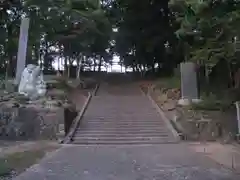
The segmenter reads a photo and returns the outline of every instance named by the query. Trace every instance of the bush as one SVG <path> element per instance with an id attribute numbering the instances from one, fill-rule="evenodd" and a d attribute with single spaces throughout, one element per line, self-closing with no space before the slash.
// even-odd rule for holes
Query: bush
<path id="1" fill-rule="evenodd" d="M 4 160 L 5 159 L 0 159 L 0 177 L 2 177 L 7 176 L 11 174 L 12 170 L 7 164 Z"/>
<path id="2" fill-rule="evenodd" d="M 191 108 L 195 110 L 201 110 L 218 111 L 227 111 L 225 110 L 229 109 L 234 106 L 233 102 L 230 100 L 219 100 L 216 95 L 212 94 L 207 95 L 203 95 L 201 98 L 202 100 L 203 101 L 197 104 L 192 104 L 192 106 Z"/>
<path id="3" fill-rule="evenodd" d="M 177 89 L 181 88 L 181 79 L 179 77 L 173 76 L 174 77 L 164 78 L 159 79 L 157 83 L 156 84 L 155 88 L 165 88 L 170 89 L 179 88 Z"/>
<path id="4" fill-rule="evenodd" d="M 67 83 L 65 79 L 59 79 L 57 83 L 54 84 L 54 85 L 56 89 L 66 90 L 66 91 L 71 89 L 71 88 Z"/>

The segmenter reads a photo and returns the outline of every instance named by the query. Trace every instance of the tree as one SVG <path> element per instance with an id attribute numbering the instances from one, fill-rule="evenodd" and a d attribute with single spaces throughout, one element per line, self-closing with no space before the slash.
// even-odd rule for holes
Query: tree
<path id="1" fill-rule="evenodd" d="M 132 0 L 128 1 L 124 0 L 117 0 L 112 2 L 110 12 L 109 14 L 112 16 L 113 25 L 117 30 L 116 34 L 114 38 L 115 46 L 115 50 L 125 65 L 130 66 L 136 71 L 140 71 L 143 69 L 152 69 L 155 73 L 155 67 L 157 63 L 158 69 L 162 69 L 162 64 L 166 64 L 170 61 L 167 60 L 168 54 L 165 44 L 166 46 L 167 42 L 170 46 L 176 46 L 172 43 L 173 31 L 171 24 L 171 13 L 168 7 L 168 1 L 142 1 Z"/>
<path id="2" fill-rule="evenodd" d="M 207 0 L 196 1 L 192 0 L 180 0 L 182 1 L 171 0 L 170 4 L 175 14 L 177 22 L 179 22 L 180 28 L 176 31 L 176 35 L 178 36 L 181 41 L 185 43 L 185 53 L 187 61 L 204 61 L 204 64 L 208 65 L 212 67 L 217 63 L 219 59 L 224 58 L 222 59 L 233 60 L 235 53 L 235 46 L 234 39 L 239 36 L 239 25 L 240 11 L 239 12 L 240 2 L 233 0 L 224 1 L 224 0 L 219 1 Z"/>
<path id="3" fill-rule="evenodd" d="M 22 16 L 29 16 L 31 20 L 30 21 L 28 52 L 27 61 L 33 63 L 38 63 L 39 59 L 41 59 L 40 64 L 44 66 L 52 64 L 44 61 L 53 61 L 53 54 L 60 56 L 65 55 L 71 59 L 79 59 L 79 55 L 82 55 L 90 51 L 89 48 L 95 43 L 97 38 L 104 36 L 110 36 L 109 31 L 110 25 L 103 9 L 102 8 L 99 0 L 58 0 L 54 1 L 46 0 L 38 1 L 40 0 L 26 0 L 22 1 L 18 0 L 12 1 L 0 1 L 0 14 L 1 12 L 0 29 L 1 34 L 0 41 L 0 55 L 2 66 L 5 70 L 7 64 L 11 72 L 11 76 L 15 73 L 11 70 L 16 67 L 16 57 L 20 22 Z M 100 45 L 99 46 L 105 47 L 106 42 L 104 42 L 104 46 Z"/>
<path id="4" fill-rule="evenodd" d="M 209 76 L 210 74 L 215 76 L 214 81 L 216 84 L 216 77 L 220 77 L 219 80 L 222 85 L 224 81 L 229 86 L 232 82 L 232 74 L 234 70 L 232 68 L 233 64 L 232 63 L 237 60 L 236 39 L 239 35 L 240 10 L 239 12 L 240 5 L 239 1 L 231 0 L 226 1 L 222 0 L 217 1 L 211 0 L 201 0 L 197 1 L 189 0 L 183 0 L 179 1 L 175 0 L 171 0 L 170 3 L 171 8 L 175 15 L 176 21 L 180 24 L 176 34 L 184 48 L 185 61 L 192 61 L 205 66 L 206 67 L 205 72 L 206 82 L 209 83 Z M 222 73 L 216 73 L 219 68 Z"/>

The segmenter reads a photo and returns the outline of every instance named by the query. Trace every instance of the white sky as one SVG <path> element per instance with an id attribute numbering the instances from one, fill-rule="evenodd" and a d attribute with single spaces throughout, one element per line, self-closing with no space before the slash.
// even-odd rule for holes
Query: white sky
<path id="1" fill-rule="evenodd" d="M 120 60 L 118 56 L 114 56 L 112 62 L 113 60 L 114 65 L 113 63 L 112 68 L 110 65 L 107 69 L 107 71 L 110 72 L 121 72 L 122 69 L 122 72 L 125 72 L 126 70 L 126 68 L 124 67 L 121 68 L 121 66 L 117 64 Z M 58 64 L 58 63 L 57 59 L 55 62 L 54 60 L 53 67 L 56 69 L 58 69 L 58 65 L 60 68 L 62 71 L 64 68 L 63 63 L 63 59 L 61 59 L 60 62 L 60 67 Z M 106 70 L 103 66 L 102 69 L 102 70 Z M 72 63 L 75 65 L 76 65 L 76 62 Z M 131 69 L 127 69 L 129 71 L 131 71 Z M 93 68 L 92 69 L 93 71 Z"/>

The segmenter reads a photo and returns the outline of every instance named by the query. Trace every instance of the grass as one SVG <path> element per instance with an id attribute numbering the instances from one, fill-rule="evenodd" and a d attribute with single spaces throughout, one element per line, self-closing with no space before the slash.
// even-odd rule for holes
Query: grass
<path id="1" fill-rule="evenodd" d="M 39 160 L 45 155 L 45 151 L 43 150 L 36 150 L 34 151 L 30 151 L 18 152 L 7 156 L 2 158 L 0 158 L 0 177 L 2 176 L 6 176 L 10 175 L 13 171 L 18 174 L 25 170 L 27 168 L 34 164 Z"/>
<path id="2" fill-rule="evenodd" d="M 14 174 L 18 174 L 22 172 L 26 169 L 35 164 L 41 159 L 44 157 L 47 152 L 51 151 L 56 149 L 56 147 L 45 147 L 47 148 L 43 148 L 35 150 L 31 150 L 20 152 L 16 152 L 12 154 L 10 154 L 0 158 L 0 180 L 1 178 L 2 177 L 6 177 L 11 176 L 14 172 Z"/>
<path id="3" fill-rule="evenodd" d="M 11 175 L 11 174 L 13 170 L 14 169 L 9 168 L 11 167 L 7 165 L 4 159 L 0 159 L 0 177 L 7 176 Z"/>
<path id="4" fill-rule="evenodd" d="M 229 99 L 225 99 L 223 98 L 221 99 L 214 94 L 212 93 L 208 95 L 203 94 L 203 96 L 201 98 L 202 100 L 203 101 L 197 104 L 192 104 L 192 109 L 195 110 L 200 110 L 217 111 L 224 111 L 229 109 L 233 106 L 233 102 Z"/>
<path id="5" fill-rule="evenodd" d="M 162 78 L 158 79 L 156 83 L 156 88 L 169 88 L 167 89 L 180 88 L 181 86 L 181 81 L 179 77 L 178 77 L 172 76 L 174 77 Z"/>
<path id="6" fill-rule="evenodd" d="M 66 81 L 64 80 L 58 80 L 58 83 L 55 83 L 54 85 L 56 89 L 66 90 L 67 91 L 71 89 L 68 85 Z"/>
<path id="7" fill-rule="evenodd" d="M 213 90 L 214 86 L 212 87 L 211 85 L 211 87 L 207 92 L 205 88 L 201 88 L 203 92 L 201 92 L 201 96 L 202 102 L 201 102 L 197 104 L 192 104 L 191 107 L 192 110 L 197 110 L 216 111 L 225 111 L 235 107 L 233 102 L 234 102 L 238 99 L 240 100 L 239 90 L 231 91 L 229 89 L 225 90 L 217 88 L 218 89 Z M 154 85 L 154 90 L 157 89 L 179 89 L 181 86 L 181 81 L 180 77 L 176 76 L 172 76 L 172 77 L 161 78 L 154 82 L 155 86 Z"/>

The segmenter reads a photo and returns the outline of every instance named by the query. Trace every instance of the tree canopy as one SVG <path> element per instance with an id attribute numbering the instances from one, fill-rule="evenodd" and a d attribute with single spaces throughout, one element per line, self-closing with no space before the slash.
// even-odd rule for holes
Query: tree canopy
<path id="1" fill-rule="evenodd" d="M 191 0 L 183 0 L 179 1 L 173 0 L 170 3 L 171 8 L 175 14 L 176 20 L 179 24 L 179 28 L 176 32 L 177 37 L 183 42 L 185 43 L 186 56 L 186 60 L 195 61 L 195 62 L 202 61 L 206 64 L 213 66 L 217 63 L 219 59 L 223 58 L 229 60 L 233 60 L 235 55 L 236 50 L 235 41 L 239 35 L 240 9 L 239 11 L 240 5 L 239 1 L 231 0 L 226 1 L 224 0 L 217 1 L 209 0 L 201 0 L 197 1 Z"/>
<path id="2" fill-rule="evenodd" d="M 98 55 L 105 58 L 105 51 L 108 47 L 108 41 L 110 40 L 111 30 L 111 25 L 99 0 L 54 0 L 56 1 L 44 0 L 41 1 L 37 0 L 9 0 L 0 2 L 0 12 L 1 16 L 0 25 L 0 31 L 1 35 L 0 40 L 0 56 L 3 69 L 7 67 L 12 71 L 16 65 L 16 58 L 20 23 L 22 17 L 30 17 L 30 22 L 29 37 L 27 61 L 36 63 L 41 59 L 53 62 L 54 58 L 49 58 L 49 56 L 60 56 L 65 57 L 65 61 L 71 64 L 71 59 L 79 59 L 84 54 L 89 56 Z M 44 64 L 51 64 L 51 62 L 47 62 Z"/>
<path id="3" fill-rule="evenodd" d="M 168 6 L 168 1 L 139 1 L 133 0 L 129 1 L 123 0 L 117 0 L 112 2 L 111 14 L 114 18 L 114 27 L 118 30 L 115 34 L 114 38 L 115 44 L 116 42 L 115 50 L 122 60 L 124 64 L 131 67 L 136 71 L 140 71 L 144 69 L 150 68 L 154 69 L 155 64 L 158 64 L 158 67 L 162 67 L 162 66 L 167 60 L 169 55 L 166 50 L 172 47 L 168 46 L 171 42 L 171 38 L 173 30 L 170 24 L 171 19 L 169 16 L 170 14 Z"/>
<path id="4" fill-rule="evenodd" d="M 101 70 L 101 66 L 107 63 L 111 63 L 112 56 L 116 55 L 120 57 L 120 63 L 137 71 L 143 72 L 148 71 L 171 74 L 176 66 L 183 61 L 193 61 L 198 63 L 202 63 L 212 68 L 222 59 L 226 60 L 230 63 L 238 63 L 238 50 L 240 7 L 239 1 L 235 0 L 166 0 L 159 1 L 155 0 L 83 0 L 6 0 L 0 2 L 0 13 L 1 17 L 0 22 L 0 47 L 1 69 L 9 68 L 11 72 L 15 68 L 20 22 L 22 17 L 26 16 L 31 18 L 27 60 L 30 62 L 36 62 L 40 60 L 40 64 L 44 66 L 51 66 L 51 62 L 58 57 L 64 57 L 64 64 L 66 65 L 75 61 L 80 62 L 86 65 L 93 65 L 95 70 Z"/>

